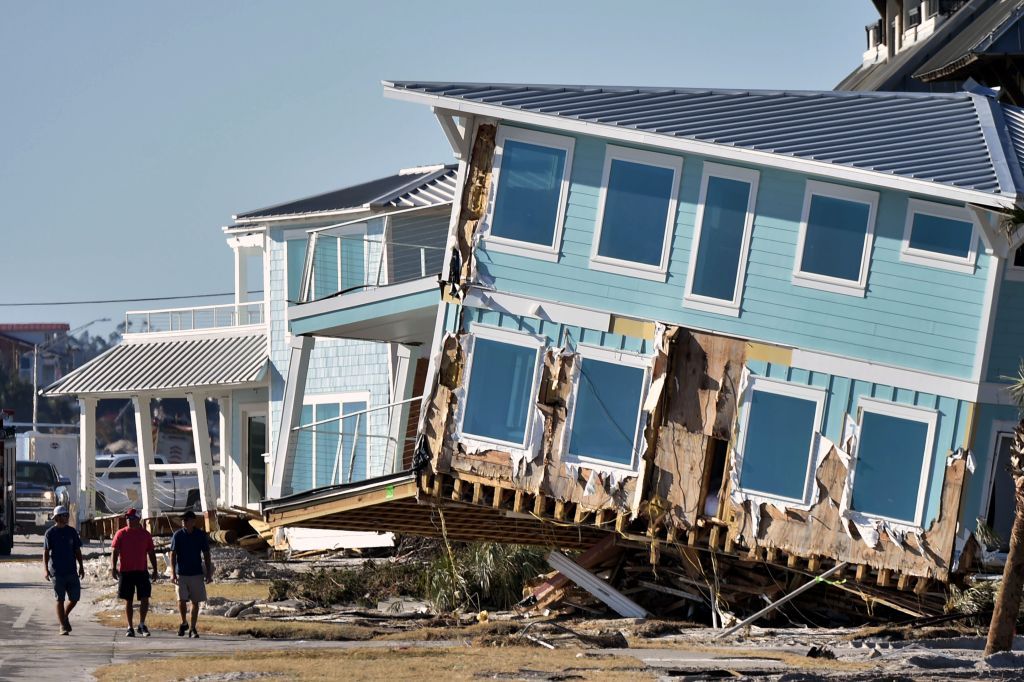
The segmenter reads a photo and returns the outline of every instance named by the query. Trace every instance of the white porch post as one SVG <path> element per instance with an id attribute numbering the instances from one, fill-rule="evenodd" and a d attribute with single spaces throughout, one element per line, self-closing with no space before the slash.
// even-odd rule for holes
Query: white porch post
<path id="1" fill-rule="evenodd" d="M 154 463 L 154 445 L 152 429 L 151 399 L 147 396 L 132 396 L 134 411 L 138 451 L 138 459 L 142 505 L 141 516 L 144 521 L 156 516 L 156 510 L 153 503 L 154 499 L 155 485 L 154 473 L 151 467 Z"/>
<path id="2" fill-rule="evenodd" d="M 241 246 L 237 246 L 233 249 L 234 253 L 234 276 L 235 292 L 234 301 L 236 305 L 236 318 L 235 323 L 241 325 L 247 322 L 243 317 L 245 308 L 242 304 L 246 302 L 247 297 L 248 269 L 248 261 L 245 248 Z"/>
<path id="3" fill-rule="evenodd" d="M 235 448 L 233 438 L 233 408 L 230 396 L 222 396 L 217 398 L 219 410 L 220 458 L 220 498 L 225 506 L 241 505 L 243 501 L 238 493 L 241 483 L 241 470 L 235 455 Z"/>
<path id="4" fill-rule="evenodd" d="M 211 531 L 218 529 L 213 484 L 213 471 L 210 441 L 204 397 L 190 392 L 187 396 L 190 412 L 192 431 L 197 463 L 197 473 L 199 488 L 201 509 L 206 521 L 206 530 Z"/>
<path id="5" fill-rule="evenodd" d="M 392 403 L 411 398 L 415 380 L 415 367 L 421 352 L 420 348 L 403 344 L 396 344 L 396 360 L 393 380 Z M 411 402 L 392 406 L 389 417 L 390 423 L 388 445 L 394 444 L 394 449 L 389 462 L 386 451 L 381 476 L 401 470 Z"/>
<path id="6" fill-rule="evenodd" d="M 84 397 L 79 399 L 80 421 L 79 457 L 80 457 L 78 486 L 80 507 L 77 516 L 79 520 L 92 519 L 95 515 L 95 492 L 96 440 L 96 416 L 97 398 Z"/>
<path id="7" fill-rule="evenodd" d="M 304 396 L 310 354 L 315 344 L 315 339 L 311 336 L 294 336 L 291 341 L 291 348 L 279 429 L 274 451 L 269 498 L 281 497 L 287 461 L 294 452 L 297 434 L 291 428 L 299 425 Z"/>

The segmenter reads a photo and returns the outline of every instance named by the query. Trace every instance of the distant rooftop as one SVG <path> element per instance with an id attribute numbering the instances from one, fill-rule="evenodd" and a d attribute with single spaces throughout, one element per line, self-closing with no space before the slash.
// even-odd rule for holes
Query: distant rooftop
<path id="1" fill-rule="evenodd" d="M 70 330 L 70 325 L 66 323 L 0 323 L 0 332 L 66 332 Z"/>
<path id="2" fill-rule="evenodd" d="M 259 219 L 327 215 L 335 213 L 386 208 L 411 208 L 448 203 L 452 201 L 455 184 L 456 165 L 435 165 L 402 169 L 396 174 L 336 190 L 235 215 L 235 221 L 250 221 Z"/>

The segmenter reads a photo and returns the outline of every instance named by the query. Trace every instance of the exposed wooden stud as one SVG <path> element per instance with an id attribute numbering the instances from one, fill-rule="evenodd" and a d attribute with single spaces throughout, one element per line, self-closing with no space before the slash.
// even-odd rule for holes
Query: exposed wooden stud
<path id="1" fill-rule="evenodd" d="M 799 564 L 799 557 L 794 554 L 789 554 L 787 558 L 787 568 L 797 568 Z"/>
<path id="2" fill-rule="evenodd" d="M 870 574 L 870 570 L 868 566 L 862 564 L 857 566 L 855 575 L 855 579 L 859 582 L 866 582 Z"/>
<path id="3" fill-rule="evenodd" d="M 897 579 L 897 589 L 901 591 L 906 591 L 910 588 L 912 577 L 904 573 L 900 573 Z"/>
<path id="4" fill-rule="evenodd" d="M 920 595 L 926 594 L 930 583 L 930 579 L 923 577 L 919 577 L 916 582 L 913 590 L 915 594 Z"/>
<path id="5" fill-rule="evenodd" d="M 891 579 L 892 573 L 891 569 L 884 568 L 879 570 L 877 580 L 877 585 L 881 587 L 889 587 L 891 583 Z"/>
<path id="6" fill-rule="evenodd" d="M 560 521 L 565 521 L 566 515 L 566 506 L 563 500 L 559 499 L 555 501 L 554 510 L 554 516 L 555 520 Z"/>
<path id="7" fill-rule="evenodd" d="M 815 555 L 807 558 L 807 567 L 810 572 L 815 573 L 819 572 L 820 566 L 820 557 Z"/>
<path id="8" fill-rule="evenodd" d="M 617 516 L 615 524 L 615 531 L 621 534 L 625 532 L 628 526 L 628 516 L 625 512 L 620 512 Z"/>
<path id="9" fill-rule="evenodd" d="M 516 490 L 514 494 L 513 505 L 513 513 L 523 513 L 525 506 L 525 493 L 521 490 Z"/>
<path id="10" fill-rule="evenodd" d="M 709 548 L 713 551 L 717 551 L 719 545 L 720 527 L 716 525 L 711 527 L 710 533 L 708 539 L 708 544 Z"/>
<path id="11" fill-rule="evenodd" d="M 581 504 L 576 504 L 575 507 L 574 519 L 574 523 L 578 524 L 582 524 L 588 514 L 585 508 Z"/>
<path id="12" fill-rule="evenodd" d="M 453 484 L 452 492 L 451 495 L 451 499 L 455 501 L 461 501 L 462 493 L 463 481 L 459 478 L 455 478 Z"/>
<path id="13" fill-rule="evenodd" d="M 607 510 L 603 509 L 598 509 L 595 514 L 594 526 L 603 527 L 607 521 Z"/>
<path id="14" fill-rule="evenodd" d="M 483 496 L 483 485 L 478 482 L 473 483 L 472 503 L 477 505 L 481 504 Z"/>
<path id="15" fill-rule="evenodd" d="M 695 528 L 691 528 L 687 531 L 686 544 L 691 547 L 695 546 L 697 538 L 697 531 Z"/>
<path id="16" fill-rule="evenodd" d="M 504 488 L 497 486 L 493 487 L 492 508 L 498 509 L 502 507 L 505 490 Z"/>
<path id="17" fill-rule="evenodd" d="M 777 548 L 773 547 L 767 548 L 765 558 L 767 562 L 771 563 L 775 563 L 778 558 L 778 552 Z"/>
<path id="18" fill-rule="evenodd" d="M 677 541 L 677 533 L 678 531 L 676 525 L 669 525 L 666 532 L 666 542 L 670 544 L 675 544 Z"/>
<path id="19" fill-rule="evenodd" d="M 724 548 L 724 552 L 728 554 L 734 554 L 734 536 L 730 533 L 726 532 L 725 544 Z"/>
<path id="20" fill-rule="evenodd" d="M 533 512 L 535 516 L 539 517 L 543 517 L 545 512 L 545 504 L 546 500 L 545 496 L 541 494 L 536 494 L 534 501 Z"/>

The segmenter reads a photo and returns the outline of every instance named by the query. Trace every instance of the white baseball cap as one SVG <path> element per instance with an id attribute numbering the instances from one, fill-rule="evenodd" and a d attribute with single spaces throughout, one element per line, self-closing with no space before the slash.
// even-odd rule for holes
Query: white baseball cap
<path id="1" fill-rule="evenodd" d="M 63 505 L 59 505 L 54 508 L 53 513 L 53 518 L 61 515 L 68 515 L 69 511 L 67 507 Z"/>

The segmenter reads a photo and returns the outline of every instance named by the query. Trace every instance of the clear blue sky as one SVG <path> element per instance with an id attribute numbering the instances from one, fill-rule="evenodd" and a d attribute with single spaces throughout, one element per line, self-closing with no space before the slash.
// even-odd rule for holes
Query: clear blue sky
<path id="1" fill-rule="evenodd" d="M 829 89 L 860 62 L 865 25 L 875 17 L 870 0 L 663 0 L 521 0 L 499 3 L 409 2 L 61 2 L 0 0 L 0 302 L 126 298 L 231 291 L 233 261 L 220 229 L 234 213 L 355 183 L 407 166 L 448 161 L 451 151 L 427 108 L 382 98 L 381 79 Z M 115 318 L 91 330 L 108 333 L 126 309 L 187 306 L 190 301 L 162 303 L 0 309 L 0 321 L 67 321 L 74 327 L 99 317 Z"/>

